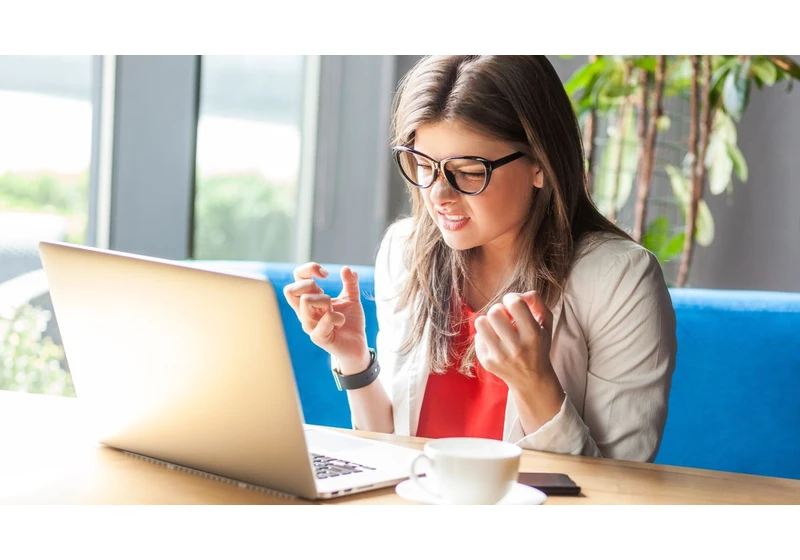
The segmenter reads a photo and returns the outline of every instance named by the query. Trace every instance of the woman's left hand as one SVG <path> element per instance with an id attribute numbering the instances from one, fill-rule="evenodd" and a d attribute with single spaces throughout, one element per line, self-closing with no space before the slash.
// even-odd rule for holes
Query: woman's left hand
<path id="1" fill-rule="evenodd" d="M 475 342 L 476 355 L 482 366 L 505 381 L 509 387 L 525 386 L 538 379 L 555 375 L 550 359 L 550 350 L 552 335 L 552 314 L 536 291 L 523 294 L 508 294 L 504 296 L 503 301 L 492 306 L 486 315 L 476 319 L 475 324 L 476 331 Z"/>
<path id="2" fill-rule="evenodd" d="M 524 294 L 507 294 L 501 303 L 494 304 L 485 316 L 478 317 L 475 322 L 475 345 L 476 357 L 484 368 L 504 381 L 517 402 L 526 431 L 533 431 L 555 415 L 560 408 L 564 397 L 564 393 L 550 360 L 553 320 L 553 315 L 537 292 L 528 292 Z"/>

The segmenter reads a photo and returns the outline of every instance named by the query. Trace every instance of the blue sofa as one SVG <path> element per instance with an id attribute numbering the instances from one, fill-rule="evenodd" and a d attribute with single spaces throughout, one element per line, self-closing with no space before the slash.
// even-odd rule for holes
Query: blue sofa
<path id="1" fill-rule="evenodd" d="M 656 463 L 800 479 L 800 294 L 771 292 L 673 289 L 671 293 L 677 317 L 678 355 L 670 396 L 668 418 Z M 293 264 L 228 261 L 195 262 L 203 267 L 228 272 L 254 274 L 268 277 L 277 290 L 305 418 L 308 423 L 350 428 L 350 414 L 345 394 L 337 390 L 330 373 L 327 354 L 310 342 L 282 294 L 283 287 L 292 281 Z M 362 296 L 366 313 L 368 343 L 374 346 L 377 327 L 374 301 Z M 340 291 L 339 265 L 325 265 L 331 276 L 319 282 L 325 292 L 335 297 Z M 362 294 L 372 295 L 373 267 L 354 267 L 360 275 Z"/>

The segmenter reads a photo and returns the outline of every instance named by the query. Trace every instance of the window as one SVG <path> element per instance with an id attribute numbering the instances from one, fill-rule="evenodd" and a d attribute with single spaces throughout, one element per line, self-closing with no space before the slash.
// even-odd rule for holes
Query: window
<path id="1" fill-rule="evenodd" d="M 50 240 L 86 243 L 88 221 L 90 172 L 92 156 L 94 66 L 96 61 L 90 56 L 0 56 L 0 389 L 63 394 L 72 394 L 72 388 L 51 308 L 38 253 L 38 240 Z"/>
<path id="2" fill-rule="evenodd" d="M 193 258 L 199 259 L 291 261 L 296 237 L 304 97 L 305 56 L 202 56 L 200 104 L 197 136 L 194 244 Z"/>

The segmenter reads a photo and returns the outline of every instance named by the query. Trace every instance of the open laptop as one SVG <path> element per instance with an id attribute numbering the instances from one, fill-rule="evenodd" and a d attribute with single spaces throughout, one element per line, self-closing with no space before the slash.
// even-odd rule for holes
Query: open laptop
<path id="1" fill-rule="evenodd" d="M 275 291 L 267 279 L 200 269 L 197 265 L 54 242 L 41 242 L 39 247 L 55 313 L 78 399 L 89 409 L 98 442 L 148 458 L 289 495 L 312 499 L 324 499 L 393 485 L 406 478 L 418 451 L 305 424 Z"/>

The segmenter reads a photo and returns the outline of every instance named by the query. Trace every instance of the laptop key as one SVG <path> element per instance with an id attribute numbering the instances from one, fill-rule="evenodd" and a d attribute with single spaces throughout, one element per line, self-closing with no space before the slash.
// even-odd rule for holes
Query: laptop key
<path id="1" fill-rule="evenodd" d="M 311 454 L 312 461 L 315 469 L 317 478 L 329 478 L 362 472 L 365 470 L 375 470 L 374 468 L 343 460 L 334 458 L 319 454 Z"/>

